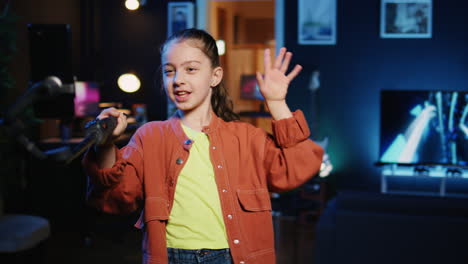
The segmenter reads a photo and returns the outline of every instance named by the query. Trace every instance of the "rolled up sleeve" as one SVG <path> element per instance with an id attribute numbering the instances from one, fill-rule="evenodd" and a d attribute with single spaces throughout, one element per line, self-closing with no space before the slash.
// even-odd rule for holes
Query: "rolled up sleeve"
<path id="1" fill-rule="evenodd" d="M 309 139 L 310 131 L 302 111 L 299 110 L 293 113 L 293 117 L 272 122 L 273 133 L 273 137 L 267 139 L 265 145 L 265 165 L 270 191 L 280 192 L 293 189 L 304 183 L 319 172 L 324 152 L 322 148 L 316 143 Z"/>
<path id="2" fill-rule="evenodd" d="M 113 167 L 101 169 L 98 165 L 95 152 L 91 150 L 86 153 L 82 161 L 83 167 L 88 178 L 87 195 L 87 200 L 90 205 L 107 213 L 118 214 L 125 214 L 130 213 L 138 209 L 141 205 L 143 190 L 142 181 L 143 183 L 143 159 L 140 151 L 135 146 L 134 142 L 131 141 L 128 145 L 121 149 L 116 149 L 116 160 Z"/>

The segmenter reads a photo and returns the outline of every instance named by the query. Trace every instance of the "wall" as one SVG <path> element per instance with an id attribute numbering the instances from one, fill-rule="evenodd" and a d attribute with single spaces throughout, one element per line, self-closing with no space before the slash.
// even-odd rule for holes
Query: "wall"
<path id="1" fill-rule="evenodd" d="M 328 151 L 335 166 L 334 176 L 339 189 L 355 189 L 378 190 L 379 184 L 379 169 L 373 165 L 378 159 L 379 145 L 379 92 L 384 89 L 416 90 L 425 89 L 464 90 L 468 89 L 468 35 L 464 25 L 468 24 L 468 17 L 464 14 L 468 4 L 453 0 L 433 1 L 433 37 L 429 39 L 383 39 L 379 38 L 380 1 L 369 0 L 353 1 L 338 0 L 337 19 L 337 45 L 331 46 L 297 45 L 297 1 L 285 1 L 285 45 L 295 53 L 294 62 L 304 66 L 304 71 L 293 83 L 288 95 L 288 101 L 293 109 L 300 108 L 304 110 L 309 121 L 313 124 L 314 137 L 320 139 L 328 135 L 330 141 Z M 311 101 L 314 95 L 307 89 L 310 73 L 315 67 L 321 71 L 321 87 L 315 96 L 317 107 Z"/>
<path id="2" fill-rule="evenodd" d="M 17 23 L 17 51 L 14 55 L 13 61 L 11 65 L 11 71 L 16 83 L 15 89 L 8 94 L 10 102 L 19 96 L 27 89 L 30 76 L 29 49 L 27 25 L 30 24 L 70 24 L 72 35 L 72 56 L 73 68 L 75 71 L 79 69 L 80 59 L 80 49 L 79 45 L 81 32 L 80 17 L 80 0 L 74 0 L 70 1 L 50 0 L 31 1 L 27 0 L 11 1 L 11 10 L 18 18 Z"/>
<path id="3" fill-rule="evenodd" d="M 102 83 L 102 101 L 108 101 L 112 100 L 122 102 L 126 105 L 134 103 L 143 103 L 147 104 L 150 120 L 164 119 L 166 115 L 166 97 L 160 88 L 159 73 L 160 64 L 159 47 L 166 37 L 167 1 L 147 1 L 146 5 L 134 12 L 128 11 L 123 4 L 118 4 L 110 0 L 101 0 L 98 11 L 99 23 L 97 27 L 99 37 L 97 50 L 99 51 L 98 70 L 101 75 L 97 77 Z M 117 86 L 117 77 L 128 71 L 134 72 L 139 76 L 142 86 L 139 91 L 129 94 L 122 92 Z"/>
<path id="4" fill-rule="evenodd" d="M 468 35 L 464 26 L 468 21 L 464 11 L 468 4 L 453 0 L 433 1 L 433 37 L 429 39 L 380 39 L 379 34 L 380 1 L 362 0 L 357 4 L 352 1 L 338 0 L 337 46 L 297 46 L 297 1 L 285 1 L 285 45 L 295 53 L 294 62 L 304 66 L 304 71 L 293 83 L 288 95 L 288 101 L 293 109 L 302 108 L 312 125 L 314 137 L 320 139 L 327 135 L 330 140 L 328 151 L 335 166 L 334 176 L 338 182 L 338 188 L 357 188 L 377 190 L 379 182 L 379 171 L 373 164 L 378 159 L 379 123 L 379 92 L 383 89 L 468 89 L 468 76 L 464 73 L 468 70 L 467 48 Z M 20 17 L 18 33 L 18 50 L 13 67 L 18 89 L 14 94 L 20 94 L 25 88 L 28 78 L 28 54 L 25 27 L 27 23 L 72 23 L 74 44 L 79 43 L 82 36 L 95 37 L 96 46 L 88 49 L 74 49 L 74 64 L 83 78 L 91 77 L 101 81 L 103 100 L 121 100 L 128 103 L 141 102 L 149 104 L 150 119 L 161 119 L 165 117 L 165 97 L 154 83 L 155 70 L 159 67 L 158 46 L 165 40 L 166 28 L 166 1 L 147 1 L 147 5 L 136 13 L 128 12 L 122 5 L 109 0 L 89 1 L 94 3 L 95 33 L 81 32 L 80 16 L 84 16 L 83 1 L 66 1 L 49 0 L 33 1 L 13 1 L 16 14 Z M 117 76 L 128 69 L 141 74 L 142 90 L 130 95 L 120 92 L 115 84 Z M 321 87 L 315 96 L 317 108 L 311 101 L 313 94 L 307 89 L 310 71 L 317 66 L 321 72 Z M 79 64 L 86 57 L 84 64 Z"/>
<path id="5" fill-rule="evenodd" d="M 27 24 L 32 23 L 55 24 L 71 24 L 72 33 L 73 71 L 79 81 L 98 81 L 101 91 L 101 101 L 118 101 L 127 106 L 133 103 L 147 103 L 150 119 L 162 119 L 166 117 L 165 97 L 156 78 L 159 67 L 159 47 L 166 37 L 166 19 L 167 1 L 147 1 L 146 5 L 134 12 L 128 11 L 121 2 L 106 0 L 95 1 L 89 0 L 81 0 L 65 1 L 49 0 L 31 1 L 19 0 L 12 2 L 12 9 L 19 18 L 17 25 L 18 39 L 18 51 L 15 55 L 12 71 L 17 88 L 8 95 L 11 103 L 28 88 L 29 76 L 29 47 L 27 33 Z M 141 90 L 133 94 L 126 94 L 117 87 L 117 79 L 119 75 L 131 70 L 140 77 L 142 84 Z"/>

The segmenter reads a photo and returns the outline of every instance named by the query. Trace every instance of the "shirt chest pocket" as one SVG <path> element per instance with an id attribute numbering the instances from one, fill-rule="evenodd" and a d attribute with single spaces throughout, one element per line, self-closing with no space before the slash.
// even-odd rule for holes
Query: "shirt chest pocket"
<path id="1" fill-rule="evenodd" d="M 272 251 L 273 239 L 273 230 L 271 210 L 272 210 L 269 193 L 267 189 L 247 189 L 245 190 L 237 190 L 237 196 L 241 207 L 238 213 L 240 228 L 243 232 L 243 239 L 247 248 L 248 248 L 250 252 L 261 252 Z"/>
<path id="2" fill-rule="evenodd" d="M 145 200 L 145 204 L 144 209 L 140 217 L 135 225 L 136 227 L 141 229 L 145 223 L 156 220 L 165 221 L 169 219 L 169 211 L 168 209 L 169 205 L 168 200 L 160 197 L 147 197 Z"/>
<path id="3" fill-rule="evenodd" d="M 266 211 L 270 211 L 272 210 L 270 198 L 269 193 L 267 189 L 263 189 L 243 190 L 239 189 L 237 192 L 237 196 L 241 206 L 243 210 L 250 212 Z"/>

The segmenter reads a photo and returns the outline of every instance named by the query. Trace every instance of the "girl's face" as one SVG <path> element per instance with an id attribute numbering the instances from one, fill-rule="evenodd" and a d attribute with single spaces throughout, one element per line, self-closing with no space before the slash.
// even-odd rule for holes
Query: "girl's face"
<path id="1" fill-rule="evenodd" d="M 183 41 L 181 42 L 172 42 L 167 45 L 162 55 L 163 79 L 163 83 L 168 96 L 175 104 L 177 108 L 185 112 L 190 112 L 197 109 L 202 111 L 211 109 L 211 102 L 212 88 L 219 84 L 222 78 L 222 67 L 213 68 L 209 59 L 200 49 L 190 45 L 190 41 Z"/>

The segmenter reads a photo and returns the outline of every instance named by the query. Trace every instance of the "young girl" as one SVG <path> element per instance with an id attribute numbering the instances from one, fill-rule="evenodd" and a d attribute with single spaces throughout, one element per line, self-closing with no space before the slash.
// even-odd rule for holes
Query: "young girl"
<path id="1" fill-rule="evenodd" d="M 263 96 L 272 116 L 273 136 L 260 129 L 238 121 L 222 84 L 223 70 L 220 66 L 215 40 L 203 30 L 189 29 L 177 33 L 167 40 L 161 49 L 164 89 L 179 110 L 169 120 L 146 123 L 136 131 L 127 146 L 117 150 L 112 140 L 107 144 L 90 149 L 82 162 L 90 179 L 89 202 L 107 213 L 127 213 L 144 208 L 136 226 L 144 230 L 143 253 L 144 263 L 209 263 L 213 264 L 238 263 L 257 263 L 274 264 L 275 260 L 271 207 L 269 192 L 281 192 L 297 187 L 318 172 L 323 154 L 322 148 L 308 139 L 310 132 L 301 110 L 291 113 L 285 101 L 288 85 L 301 70 L 299 65 L 286 75 L 292 54 L 282 48 L 272 65 L 269 50 L 265 50 L 264 60 L 265 70 L 264 74 L 257 73 L 257 79 Z M 98 119 L 114 116 L 118 118 L 118 124 L 113 133 L 113 141 L 123 132 L 127 124 L 126 117 L 115 109 L 110 108 L 102 111 Z"/>

